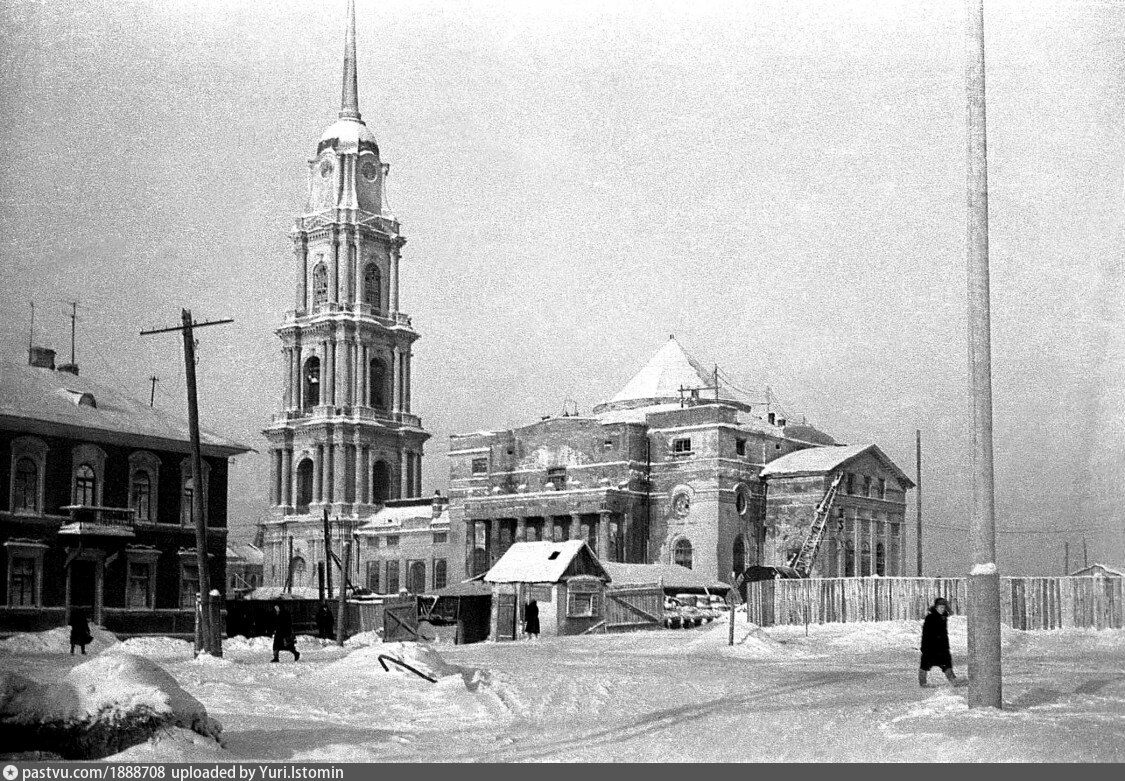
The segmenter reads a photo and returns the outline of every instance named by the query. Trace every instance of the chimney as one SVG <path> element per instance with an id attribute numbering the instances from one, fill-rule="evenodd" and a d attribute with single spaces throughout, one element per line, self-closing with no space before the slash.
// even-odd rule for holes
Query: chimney
<path id="1" fill-rule="evenodd" d="M 56 352 L 48 348 L 34 346 L 29 348 L 29 365 L 35 367 L 53 370 L 56 367 L 54 361 Z"/>
<path id="2" fill-rule="evenodd" d="M 447 500 L 441 494 L 440 490 L 435 490 L 432 502 L 432 518 L 437 519 L 441 514 L 443 509 L 447 503 Z"/>
<path id="3" fill-rule="evenodd" d="M 79 366 L 75 363 L 68 363 L 66 364 L 62 364 L 57 367 L 57 371 L 69 373 L 78 376 L 79 374 Z"/>
<path id="4" fill-rule="evenodd" d="M 778 420 L 778 424 L 779 426 L 784 428 L 786 425 L 786 419 L 782 418 Z"/>

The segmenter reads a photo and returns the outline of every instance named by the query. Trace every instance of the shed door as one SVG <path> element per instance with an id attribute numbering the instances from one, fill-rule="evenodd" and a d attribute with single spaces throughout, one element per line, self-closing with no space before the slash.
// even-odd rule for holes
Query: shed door
<path id="1" fill-rule="evenodd" d="M 512 594 L 498 594 L 497 618 L 497 640 L 514 640 L 516 636 L 516 596 Z"/>

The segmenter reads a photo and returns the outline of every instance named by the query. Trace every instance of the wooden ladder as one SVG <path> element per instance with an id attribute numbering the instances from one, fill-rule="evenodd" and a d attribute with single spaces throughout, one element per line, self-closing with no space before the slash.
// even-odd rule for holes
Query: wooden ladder
<path id="1" fill-rule="evenodd" d="M 814 562 L 824 535 L 833 503 L 843 476 L 842 472 L 837 474 L 815 511 L 814 518 L 807 536 L 803 542 L 799 551 L 790 558 L 788 566 L 796 570 L 801 577 L 808 577 Z"/>

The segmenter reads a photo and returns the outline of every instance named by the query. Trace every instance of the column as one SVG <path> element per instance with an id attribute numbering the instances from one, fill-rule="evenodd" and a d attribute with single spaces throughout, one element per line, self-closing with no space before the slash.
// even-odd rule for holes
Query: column
<path id="1" fill-rule="evenodd" d="M 334 405 L 333 396 L 334 358 L 333 342 L 330 335 L 326 340 L 322 342 L 323 358 L 321 362 L 321 397 L 320 404 L 325 405 Z"/>
<path id="2" fill-rule="evenodd" d="M 421 453 L 414 453 L 415 464 L 414 473 L 415 479 L 414 496 L 419 498 L 422 494 L 422 472 L 421 468 L 422 462 L 422 458 Z"/>
<path id="3" fill-rule="evenodd" d="M 292 380 L 293 384 L 292 389 L 292 406 L 297 409 L 303 409 L 304 403 L 304 393 L 302 379 L 302 348 L 298 337 L 293 349 L 294 362 Z"/>
<path id="4" fill-rule="evenodd" d="M 516 524 L 515 541 L 519 542 L 523 542 L 527 540 L 526 531 L 527 531 L 526 516 L 521 516 L 517 518 Z"/>
<path id="5" fill-rule="evenodd" d="M 346 480 L 347 476 L 346 467 L 346 447 L 343 442 L 338 442 L 333 445 L 333 503 L 342 503 L 346 501 Z"/>
<path id="6" fill-rule="evenodd" d="M 355 392 L 355 403 L 359 406 L 369 406 L 366 388 L 368 377 L 368 371 L 367 346 L 357 343 L 356 389 Z"/>
<path id="7" fill-rule="evenodd" d="M 296 294 L 295 309 L 299 311 L 308 309 L 307 288 L 307 282 L 308 278 L 307 265 L 308 256 L 307 251 L 307 237 L 304 233 L 295 239 L 294 248 L 297 262 Z"/>
<path id="8" fill-rule="evenodd" d="M 354 274 L 353 278 L 354 296 L 353 301 L 357 303 L 364 300 L 363 275 L 363 268 L 364 264 L 361 256 L 360 235 L 358 227 L 351 232 L 352 248 L 352 253 L 354 260 Z"/>
<path id="9" fill-rule="evenodd" d="M 411 406 L 411 361 L 412 353 L 408 352 L 403 355 L 404 368 L 403 373 L 403 412 L 410 412 Z"/>
<path id="10" fill-rule="evenodd" d="M 488 532 L 489 546 L 489 560 L 492 565 L 499 558 L 500 538 L 499 519 L 493 518 L 487 522 L 489 526 Z"/>
<path id="11" fill-rule="evenodd" d="M 283 506 L 290 507 L 293 505 L 291 489 L 292 483 L 292 457 L 293 455 L 291 447 L 284 447 L 282 451 L 282 493 L 283 499 L 281 503 Z"/>
<path id="12" fill-rule="evenodd" d="M 572 540 L 579 539 L 581 534 L 581 513 L 571 513 L 567 539 Z"/>
<path id="13" fill-rule="evenodd" d="M 334 350 L 334 362 L 335 366 L 334 387 L 334 404 L 341 406 L 346 404 L 347 372 L 347 350 L 346 335 L 340 326 L 335 333 Z"/>
<path id="14" fill-rule="evenodd" d="M 283 406 L 286 410 L 292 408 L 293 390 L 294 359 L 292 349 L 287 347 L 283 347 L 282 351 L 285 370 L 282 378 L 283 384 Z"/>
<path id="15" fill-rule="evenodd" d="M 477 573 L 474 571 L 477 528 L 477 523 L 472 520 L 466 520 L 465 527 L 465 578 L 473 577 Z"/>
<path id="16" fill-rule="evenodd" d="M 398 291 L 400 247 L 392 246 L 389 252 L 390 270 L 390 278 L 389 283 L 390 287 L 389 294 L 390 301 L 389 302 L 392 317 L 399 311 L 399 295 Z"/>
<path id="17" fill-rule="evenodd" d="M 328 271 L 329 299 L 330 303 L 339 303 L 339 284 L 340 246 L 339 233 L 337 228 L 333 227 L 330 232 L 331 250 L 329 254 L 329 267 Z"/>
<path id="18" fill-rule="evenodd" d="M 398 453 L 398 498 L 407 498 L 407 492 L 405 458 L 405 452 L 400 450 Z"/>
<path id="19" fill-rule="evenodd" d="M 357 467 L 357 488 L 358 494 L 357 501 L 368 505 L 371 501 L 370 482 L 370 448 L 367 446 L 361 446 Z"/>
<path id="20" fill-rule="evenodd" d="M 343 405 L 351 407 L 354 402 L 354 387 L 355 345 L 353 341 L 347 339 L 342 343 L 344 355 L 343 370 L 343 374 L 344 380 L 343 384 L 344 394 Z"/>
<path id="21" fill-rule="evenodd" d="M 400 358 L 401 354 L 397 344 L 393 349 L 392 353 L 393 357 L 390 370 L 391 374 L 392 394 L 392 411 L 396 413 L 401 412 L 400 379 Z"/>
<path id="22" fill-rule="evenodd" d="M 345 232 L 345 255 L 347 259 L 346 268 L 345 301 L 353 305 L 358 299 L 359 288 L 356 282 L 356 276 L 357 256 L 355 242 L 355 228 L 348 228 Z"/>
<path id="23" fill-rule="evenodd" d="M 324 450 L 322 446 L 318 445 L 313 449 L 312 492 L 312 503 L 319 503 L 323 502 L 323 488 L 322 471 L 324 468 Z"/>
<path id="24" fill-rule="evenodd" d="M 270 455 L 270 503 L 273 507 L 279 504 L 278 498 L 280 493 L 279 479 L 280 475 L 280 453 L 276 450 L 271 450 Z"/>
<path id="25" fill-rule="evenodd" d="M 597 538 L 597 555 L 604 560 L 611 561 L 609 539 L 610 513 L 600 512 L 599 516 Z"/>

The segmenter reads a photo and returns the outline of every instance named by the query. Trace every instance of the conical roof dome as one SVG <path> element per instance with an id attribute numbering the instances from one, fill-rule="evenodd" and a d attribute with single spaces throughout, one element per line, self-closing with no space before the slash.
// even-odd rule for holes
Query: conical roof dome
<path id="1" fill-rule="evenodd" d="M 682 398 L 681 390 L 698 390 L 700 396 L 713 397 L 715 384 L 712 373 L 708 371 L 695 359 L 687 353 L 674 337 L 670 338 L 611 400 L 595 408 L 595 412 L 619 409 L 627 409 L 673 402 L 678 403 Z M 722 401 L 738 401 L 720 388 L 719 395 Z"/>

